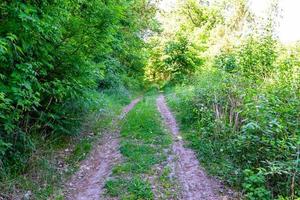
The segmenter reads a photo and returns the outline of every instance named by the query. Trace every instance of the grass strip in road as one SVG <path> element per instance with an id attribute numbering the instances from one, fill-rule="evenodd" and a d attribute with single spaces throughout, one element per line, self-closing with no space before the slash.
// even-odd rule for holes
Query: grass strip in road
<path id="1" fill-rule="evenodd" d="M 150 181 L 151 177 L 156 177 L 155 167 L 166 161 L 167 157 L 166 149 L 169 149 L 171 142 L 171 138 L 162 125 L 160 116 L 155 105 L 155 96 L 151 97 L 145 97 L 127 116 L 122 125 L 121 134 L 120 150 L 123 156 L 123 163 L 120 164 L 114 167 L 112 177 L 106 182 L 106 189 L 107 195 L 121 199 L 154 199 L 153 181 Z M 154 179 L 155 184 L 167 186 L 172 184 L 160 183 L 161 177 L 158 177 Z"/>

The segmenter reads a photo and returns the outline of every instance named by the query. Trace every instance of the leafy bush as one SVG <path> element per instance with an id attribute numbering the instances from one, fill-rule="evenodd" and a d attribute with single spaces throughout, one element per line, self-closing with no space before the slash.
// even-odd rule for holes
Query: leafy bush
<path id="1" fill-rule="evenodd" d="M 271 36 L 267 35 L 257 36 L 258 37 L 252 36 L 248 37 L 245 42 L 242 43 L 237 53 L 236 59 L 238 63 L 239 71 L 241 74 L 247 77 L 251 77 L 252 79 L 257 78 L 257 79 L 262 78 L 268 77 L 274 69 L 274 63 L 277 58 L 276 45 L 277 47 L 276 40 Z"/>
<path id="2" fill-rule="evenodd" d="M 150 58 L 146 72 L 147 78 L 150 82 L 154 83 L 158 83 L 162 85 L 167 84 L 172 84 L 181 83 L 188 77 L 195 73 L 196 67 L 202 64 L 202 61 L 193 49 L 193 47 L 188 38 L 180 34 L 177 34 L 173 41 L 168 41 L 163 47 L 155 48 L 150 52 Z M 160 45 L 155 43 L 158 41 L 153 41 L 153 46 Z"/>
<path id="3" fill-rule="evenodd" d="M 232 52 L 222 52 L 220 55 L 215 58 L 215 62 L 214 65 L 218 68 L 222 69 L 227 72 L 233 72 L 237 70 L 238 66 L 237 62 L 236 57 Z"/>
<path id="4" fill-rule="evenodd" d="M 263 200 L 267 200 L 271 198 L 270 193 L 265 187 L 265 180 L 264 176 L 260 173 L 256 174 L 254 174 L 254 172 L 250 170 L 245 170 L 244 173 L 245 179 L 243 185 L 243 187 L 246 193 L 246 198 L 250 200 L 260 199 Z"/>
<path id="5" fill-rule="evenodd" d="M 1 1 L 0 6 L 0 138 L 0 168 L 8 168 L 14 173 L 19 173 L 24 170 L 28 159 L 31 153 L 35 148 L 31 138 L 31 134 L 39 134 L 44 138 L 48 138 L 54 134 L 60 135 L 65 134 L 72 135 L 77 133 L 83 117 L 97 102 L 93 95 L 100 88 L 101 90 L 115 88 L 141 87 L 142 82 L 136 83 L 135 79 L 141 79 L 146 57 L 144 39 L 138 35 L 146 29 L 151 31 L 156 22 L 152 18 L 155 12 L 154 6 L 141 0 L 121 1 L 116 2 L 103 0 L 81 1 L 76 2 L 68 0 L 53 1 L 49 0 L 41 1 L 30 0 L 25 2 L 21 1 Z M 132 77 L 134 84 L 128 83 L 128 77 Z"/>

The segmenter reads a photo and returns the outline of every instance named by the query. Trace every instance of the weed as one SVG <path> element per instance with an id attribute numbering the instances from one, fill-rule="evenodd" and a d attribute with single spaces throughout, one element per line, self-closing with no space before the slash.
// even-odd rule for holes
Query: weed
<path id="1" fill-rule="evenodd" d="M 76 145 L 74 150 L 72 154 L 67 158 L 67 162 L 71 164 L 78 163 L 80 161 L 84 160 L 92 148 L 92 146 L 91 139 L 83 139 L 77 144 Z"/>

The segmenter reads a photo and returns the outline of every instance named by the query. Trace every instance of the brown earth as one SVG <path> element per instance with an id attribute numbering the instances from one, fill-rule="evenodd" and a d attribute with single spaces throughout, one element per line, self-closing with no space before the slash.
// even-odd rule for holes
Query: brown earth
<path id="1" fill-rule="evenodd" d="M 175 165 L 175 174 L 178 179 L 181 186 L 181 195 L 180 195 L 183 200 L 204 200 L 237 199 L 233 197 L 233 192 L 225 188 L 223 184 L 219 181 L 207 175 L 202 167 L 200 166 L 195 154 L 191 149 L 184 147 L 184 143 L 181 136 L 175 119 L 168 107 L 162 94 L 157 99 L 157 105 L 158 109 L 162 116 L 166 125 L 170 130 L 173 136 L 173 145 L 172 147 L 174 155 L 170 155 L 170 159 L 168 159 L 171 165 Z"/>
<path id="2" fill-rule="evenodd" d="M 96 145 L 88 158 L 82 162 L 79 170 L 70 180 L 66 185 L 67 190 L 65 193 L 65 199 L 70 200 L 97 200 L 101 197 L 106 179 L 110 176 L 113 166 L 121 161 L 121 155 L 119 151 L 119 136 L 120 130 L 116 124 L 114 130 L 107 133 L 102 137 L 100 142 Z M 126 115 L 140 100 L 140 98 L 137 98 L 124 108 L 122 114 L 112 123 L 117 124 L 119 120 L 123 119 Z"/>

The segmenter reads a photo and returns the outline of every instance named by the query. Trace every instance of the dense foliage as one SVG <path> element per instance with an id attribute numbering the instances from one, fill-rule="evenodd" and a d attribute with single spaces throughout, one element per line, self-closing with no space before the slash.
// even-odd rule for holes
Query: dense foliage
<path id="1" fill-rule="evenodd" d="M 155 29 L 157 23 L 152 19 L 155 12 L 155 6 L 144 0 L 132 0 L 128 1 L 122 0 L 113 1 L 101 0 L 82 0 L 78 1 L 68 0 L 51 0 L 41 1 L 37 0 L 23 1 L 12 0 L 14 1 L 1 1 L 0 6 L 0 153 L 0 171 L 10 169 L 11 172 L 18 173 L 24 170 L 29 156 L 35 146 L 31 141 L 31 135 L 38 134 L 45 139 L 54 134 L 74 134 L 79 126 L 85 112 L 90 109 L 94 99 L 92 94 L 98 90 L 117 88 L 140 87 L 143 73 L 143 67 L 146 62 L 145 44 L 143 38 L 144 32 Z"/>
<path id="2" fill-rule="evenodd" d="M 182 124 L 194 123 L 188 130 L 187 138 L 191 141 L 191 145 L 198 151 L 199 157 L 212 173 L 224 178 L 228 183 L 242 188 L 249 199 L 274 199 L 280 195 L 287 196 L 299 195 L 299 132 L 300 128 L 299 117 L 300 107 L 299 78 L 298 65 L 294 65 L 297 61 L 291 56 L 284 55 L 284 62 L 279 58 L 276 64 L 272 65 L 275 71 L 263 80 L 257 80 L 257 75 L 252 79 L 249 74 L 241 76 L 238 70 L 234 73 L 212 68 L 198 76 L 190 93 L 177 91 L 179 99 L 175 105 L 180 111 Z M 293 76 L 289 76 L 288 70 L 294 71 Z"/>
<path id="3" fill-rule="evenodd" d="M 247 199 L 268 199 L 287 198 L 296 199 L 300 194 L 300 167 L 299 163 L 300 119 L 300 62 L 299 57 L 300 49 L 299 45 L 285 46 L 276 38 L 272 28 L 276 14 L 274 9 L 270 9 L 270 17 L 266 20 L 259 21 L 248 9 L 246 1 L 225 1 L 221 4 L 213 4 L 200 3 L 191 0 L 187 2 L 175 12 L 182 20 L 170 42 L 180 39 L 179 35 L 186 35 L 189 43 L 185 49 L 194 49 L 194 57 L 201 58 L 202 62 L 198 64 L 193 72 L 194 76 L 187 76 L 184 72 L 187 68 L 182 64 L 181 76 L 186 77 L 183 86 L 177 86 L 175 92 L 176 96 L 170 95 L 169 102 L 177 112 L 186 133 L 186 137 L 192 147 L 196 150 L 201 161 L 211 173 L 217 175 L 243 191 Z M 168 56 L 168 54 L 163 52 L 158 59 Z M 168 42 L 163 42 L 164 48 L 168 48 Z M 161 72 L 167 75 L 170 71 L 165 70 Z M 166 77 L 181 77 L 174 74 Z M 169 34 L 165 33 L 164 37 L 168 38 Z"/>
<path id="4" fill-rule="evenodd" d="M 175 41 L 170 41 L 166 43 L 162 50 L 159 45 L 159 41 L 155 42 L 152 44 L 154 47 L 150 53 L 150 59 L 147 66 L 146 71 L 147 79 L 151 82 L 157 82 L 162 85 L 168 82 L 175 83 L 182 82 L 187 76 L 192 75 L 195 71 L 196 67 L 201 64 L 201 59 L 196 56 L 190 43 L 185 36 L 178 36 Z"/>

